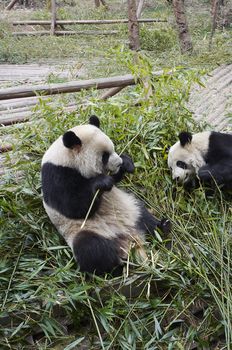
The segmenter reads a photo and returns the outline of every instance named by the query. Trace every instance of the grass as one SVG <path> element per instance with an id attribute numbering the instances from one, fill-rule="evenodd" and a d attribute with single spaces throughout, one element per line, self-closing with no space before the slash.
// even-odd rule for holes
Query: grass
<path id="1" fill-rule="evenodd" d="M 230 31 L 216 32 L 212 51 L 208 52 L 208 38 L 210 30 L 206 1 L 198 7 L 188 8 L 195 51 L 192 56 L 181 56 L 174 28 L 160 25 L 142 26 L 142 38 L 145 48 L 138 56 L 136 65 L 133 54 L 122 45 L 127 39 L 126 30 L 122 29 L 117 37 L 99 37 L 57 38 L 49 37 L 12 39 L 9 25 L 1 23 L 0 60 L 14 63 L 38 60 L 70 59 L 85 67 L 87 77 L 106 76 L 130 71 L 138 77 L 149 76 L 148 84 L 153 87 L 153 95 L 145 99 L 147 90 L 141 85 L 128 89 L 107 101 L 99 101 L 97 91 L 76 93 L 76 112 L 66 113 L 63 108 L 69 101 L 69 97 L 60 97 L 54 107 L 42 101 L 35 111 L 33 122 L 0 129 L 0 137 L 10 133 L 15 143 L 13 151 L 8 153 L 6 164 L 9 169 L 0 181 L 0 309 L 0 349 L 7 349 L 95 349 L 146 349 L 206 349 L 232 349 L 231 325 L 232 309 L 231 282 L 231 227 L 232 217 L 230 193 L 222 193 L 218 188 L 211 197 L 206 197 L 205 189 L 200 188 L 188 193 L 173 184 L 167 165 L 167 150 L 176 140 L 180 130 L 199 131 L 210 126 L 196 124 L 186 106 L 191 85 L 200 79 L 203 71 L 223 62 L 231 62 Z M 146 249 L 149 260 L 144 265 L 131 258 L 121 278 L 99 278 L 87 279 L 79 272 L 70 250 L 51 224 L 42 206 L 40 174 L 40 164 L 43 153 L 58 136 L 74 125 L 85 122 L 92 113 L 100 117 L 103 130 L 113 139 L 118 152 L 124 151 L 133 157 L 136 167 L 135 175 L 126 177 L 121 186 L 143 199 L 156 217 L 168 216 L 174 225 L 170 235 L 164 236 L 159 232 L 148 238 Z M 63 6 L 58 10 L 61 18 L 109 18 L 124 17 L 125 8 L 118 2 L 109 1 L 111 12 L 95 11 L 91 8 L 93 2 L 89 0 L 74 7 Z M 157 5 L 151 4 L 145 10 L 144 17 L 157 16 L 171 16 L 171 8 L 162 0 Z M 165 74 L 158 79 L 152 78 L 151 71 L 163 67 L 177 67 L 173 77 Z M 47 11 L 39 10 L 32 14 L 34 18 L 47 18 Z M 162 33 L 163 29 L 168 44 L 165 48 Z M 142 101 L 140 105 L 134 106 L 137 100 Z M 56 81 L 56 77 L 50 77 L 50 81 Z"/>

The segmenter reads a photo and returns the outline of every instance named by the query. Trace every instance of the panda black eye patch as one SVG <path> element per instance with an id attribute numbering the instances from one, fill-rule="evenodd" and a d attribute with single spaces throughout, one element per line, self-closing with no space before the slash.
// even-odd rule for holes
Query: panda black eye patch
<path id="1" fill-rule="evenodd" d="M 182 161 L 177 161 L 176 164 L 176 166 L 183 169 L 187 169 L 188 167 L 186 163 Z"/>
<path id="2" fill-rule="evenodd" d="M 103 152 L 102 159 L 103 166 L 104 164 L 105 166 L 108 162 L 109 158 L 110 155 L 109 152 Z"/>

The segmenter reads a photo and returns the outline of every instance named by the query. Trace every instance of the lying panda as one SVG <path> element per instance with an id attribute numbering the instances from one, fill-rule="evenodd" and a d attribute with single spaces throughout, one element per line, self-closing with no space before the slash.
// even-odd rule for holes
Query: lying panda
<path id="1" fill-rule="evenodd" d="M 170 229 L 170 222 L 164 219 L 160 221 L 155 218 L 148 212 L 143 203 L 132 195 L 114 186 L 123 178 L 125 172 L 132 173 L 135 167 L 130 157 L 124 155 L 120 156 L 115 152 L 113 144 L 109 137 L 100 130 L 100 122 L 96 116 L 91 116 L 88 125 L 77 126 L 66 132 L 55 141 L 45 153 L 42 160 L 42 187 L 44 207 L 51 221 L 64 238 L 72 250 L 82 272 L 94 273 L 98 275 L 114 271 L 115 274 L 121 273 L 123 262 L 127 257 L 132 243 L 144 258 L 142 246 L 146 232 L 153 234 L 157 227 L 167 233 Z"/>
<path id="2" fill-rule="evenodd" d="M 188 132 L 181 132 L 179 135 L 179 141 L 177 142 L 170 148 L 168 156 L 168 165 L 172 172 L 172 178 L 178 182 L 182 183 L 188 187 L 188 185 L 194 184 L 195 178 L 198 178 L 201 182 L 213 186 L 217 185 L 227 189 L 232 189 L 232 134 L 205 131 L 207 132 L 201 132 L 193 135 Z"/>

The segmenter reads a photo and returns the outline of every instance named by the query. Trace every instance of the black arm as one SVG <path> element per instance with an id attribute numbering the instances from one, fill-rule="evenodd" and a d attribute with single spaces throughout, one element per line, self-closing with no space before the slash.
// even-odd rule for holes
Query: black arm
<path id="1" fill-rule="evenodd" d="M 113 178 L 115 183 L 119 182 L 121 181 L 123 177 L 126 172 L 129 173 L 133 173 L 134 171 L 134 164 L 132 160 L 128 155 L 123 154 L 122 153 L 121 158 L 123 161 L 120 167 L 118 172 L 117 173 L 112 175 L 112 179 Z"/>

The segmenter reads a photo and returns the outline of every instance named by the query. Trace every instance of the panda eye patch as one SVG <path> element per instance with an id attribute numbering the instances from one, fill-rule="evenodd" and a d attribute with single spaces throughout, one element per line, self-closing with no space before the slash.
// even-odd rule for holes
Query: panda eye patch
<path id="1" fill-rule="evenodd" d="M 186 163 L 182 161 L 177 161 L 176 164 L 176 166 L 183 169 L 187 169 L 188 167 Z"/>
<path id="2" fill-rule="evenodd" d="M 110 155 L 109 152 L 103 152 L 102 159 L 103 166 L 104 164 L 105 166 L 108 162 L 109 158 Z"/>

